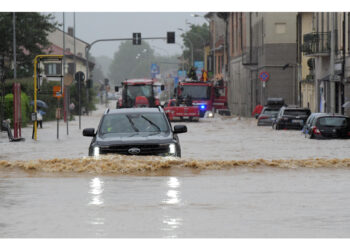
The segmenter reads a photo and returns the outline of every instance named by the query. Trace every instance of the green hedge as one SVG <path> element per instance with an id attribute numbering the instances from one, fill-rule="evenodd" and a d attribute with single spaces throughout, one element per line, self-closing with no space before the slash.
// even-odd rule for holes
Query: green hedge
<path id="1" fill-rule="evenodd" d="M 21 126 L 23 127 L 27 126 L 30 120 L 30 104 L 28 96 L 24 93 L 22 91 L 21 96 L 21 105 L 22 119 Z M 5 119 L 10 119 L 11 121 L 11 125 L 13 128 L 13 94 L 7 94 L 5 97 L 4 109 L 4 113 Z"/>
<path id="2" fill-rule="evenodd" d="M 43 109 L 46 113 L 43 117 L 44 121 L 55 120 L 56 118 L 57 99 L 53 97 L 53 86 L 60 85 L 60 82 L 44 82 L 42 85 L 40 90 L 37 94 L 37 99 L 44 101 L 48 105 L 48 109 Z M 34 100 L 34 85 L 33 78 L 23 78 L 15 80 L 21 84 L 21 90 L 25 97 L 20 97 L 25 99 L 22 99 L 22 103 L 29 103 L 27 107 L 25 108 L 22 107 L 22 122 L 26 120 L 26 124 L 30 121 L 33 110 L 33 106 L 29 105 L 32 100 Z M 86 107 L 87 106 L 89 110 L 96 110 L 95 104 L 97 101 L 95 88 L 89 89 L 89 100 L 87 100 L 86 95 L 86 89 L 84 85 L 82 85 L 81 90 L 81 107 Z M 13 115 L 13 111 L 11 111 L 13 106 L 13 79 L 9 79 L 5 81 L 5 95 L 9 98 L 7 102 L 11 102 L 10 99 L 12 94 L 12 104 L 6 104 L 6 109 L 9 109 L 5 113 L 5 119 L 12 119 Z M 70 101 L 75 104 L 75 109 L 73 114 L 78 115 L 78 97 L 77 84 L 73 84 L 69 87 Z M 63 97 L 59 101 L 59 105 L 63 110 Z M 22 126 L 24 127 L 24 123 Z"/>

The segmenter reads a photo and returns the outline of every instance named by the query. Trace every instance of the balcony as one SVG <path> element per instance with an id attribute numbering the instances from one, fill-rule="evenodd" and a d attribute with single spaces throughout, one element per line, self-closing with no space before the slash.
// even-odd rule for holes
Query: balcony
<path id="1" fill-rule="evenodd" d="M 249 48 L 245 49 L 243 53 L 242 54 L 242 64 L 245 65 L 257 65 L 258 63 L 258 48 L 256 47 L 251 47 L 253 48 Z"/>
<path id="2" fill-rule="evenodd" d="M 313 56 L 329 56 L 331 49 L 331 32 L 315 32 L 311 33 L 305 34 L 303 38 L 304 42 L 302 46 L 302 51 L 304 55 Z M 336 36 L 335 38 L 335 42 L 336 48 L 337 46 L 337 32 L 335 32 Z M 335 47 L 335 51 L 337 51 L 337 47 L 336 49 Z"/>

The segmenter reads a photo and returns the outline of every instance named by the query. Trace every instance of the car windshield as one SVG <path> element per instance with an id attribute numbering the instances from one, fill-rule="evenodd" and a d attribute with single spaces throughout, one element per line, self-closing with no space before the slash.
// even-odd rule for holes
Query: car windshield
<path id="1" fill-rule="evenodd" d="M 267 115 L 277 115 L 279 111 L 280 110 L 268 109 L 264 109 L 262 113 L 262 114 Z"/>
<path id="2" fill-rule="evenodd" d="M 118 133 L 116 134 L 140 133 L 167 132 L 169 131 L 169 127 L 164 117 L 161 113 L 141 113 L 143 114 L 135 113 L 136 114 L 109 114 L 104 116 L 100 129 L 100 133 L 101 135 Z"/>
<path id="3" fill-rule="evenodd" d="M 310 112 L 309 110 L 304 110 L 294 109 L 296 110 L 290 109 L 288 109 L 284 111 L 284 115 L 299 116 L 307 116 L 311 113 Z"/>
<path id="4" fill-rule="evenodd" d="M 191 99 L 209 99 L 210 97 L 210 89 L 208 86 L 200 85 L 202 86 L 184 85 L 181 89 L 181 96 L 185 98 L 185 97 L 190 96 L 193 98 Z"/>
<path id="5" fill-rule="evenodd" d="M 321 126 L 334 127 L 338 127 L 343 126 L 343 127 L 348 125 L 349 119 L 348 119 L 344 117 L 322 117 L 318 119 L 318 124 Z"/>
<path id="6" fill-rule="evenodd" d="M 152 85 L 128 85 L 127 88 L 127 96 L 132 99 L 134 99 L 138 96 L 143 96 L 148 97 L 146 98 L 152 97 Z"/>

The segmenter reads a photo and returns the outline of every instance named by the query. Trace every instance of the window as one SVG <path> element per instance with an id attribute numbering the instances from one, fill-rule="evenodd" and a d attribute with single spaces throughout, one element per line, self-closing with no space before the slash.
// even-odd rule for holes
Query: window
<path id="1" fill-rule="evenodd" d="M 50 76 L 52 76 L 61 75 L 62 71 L 62 65 L 59 63 L 47 63 L 49 64 L 45 64 L 45 75 Z"/>
<path id="2" fill-rule="evenodd" d="M 75 67 L 74 63 L 68 63 L 68 73 L 72 75 L 74 75 L 75 71 Z"/>

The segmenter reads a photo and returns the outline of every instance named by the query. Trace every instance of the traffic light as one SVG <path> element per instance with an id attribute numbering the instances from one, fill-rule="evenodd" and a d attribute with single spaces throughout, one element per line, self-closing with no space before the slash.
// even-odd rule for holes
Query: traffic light
<path id="1" fill-rule="evenodd" d="M 93 86 L 93 80 L 91 79 L 87 79 L 86 84 L 87 84 L 87 88 L 92 88 Z"/>
<path id="2" fill-rule="evenodd" d="M 104 80 L 104 85 L 109 85 L 109 80 L 110 79 L 106 78 Z"/>
<path id="3" fill-rule="evenodd" d="M 133 33 L 133 45 L 141 45 L 141 33 Z"/>
<path id="4" fill-rule="evenodd" d="M 167 32 L 167 43 L 174 44 L 175 42 L 175 32 Z"/>

